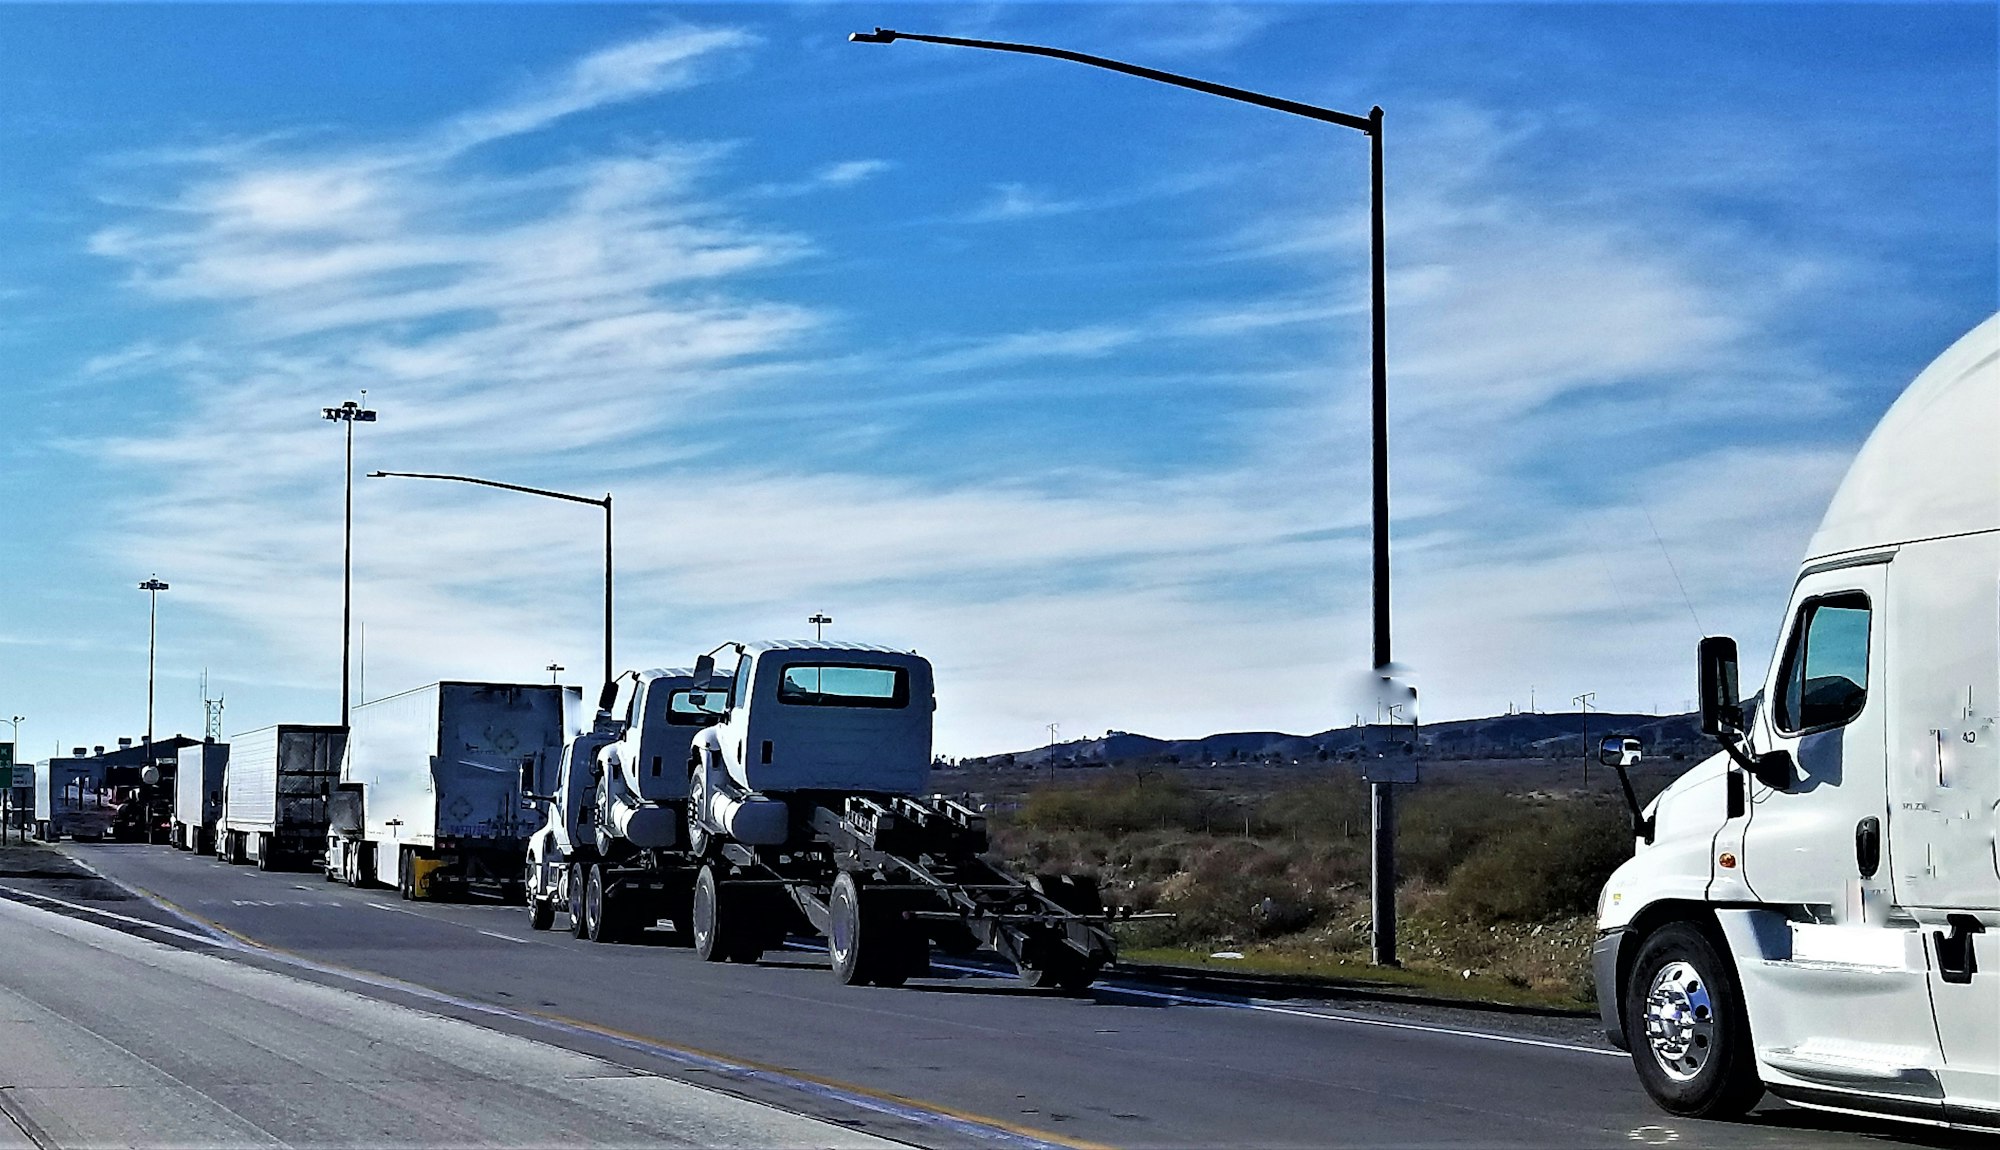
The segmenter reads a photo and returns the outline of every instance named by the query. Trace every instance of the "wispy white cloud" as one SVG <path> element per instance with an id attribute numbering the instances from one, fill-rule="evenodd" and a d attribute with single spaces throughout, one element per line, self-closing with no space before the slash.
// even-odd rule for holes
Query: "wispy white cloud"
<path id="1" fill-rule="evenodd" d="M 1056 199 L 1045 195 L 1021 183 L 1009 182 L 996 185 L 987 199 L 967 212 L 962 218 L 967 223 L 998 223 L 1069 214 L 1084 209 L 1087 205 L 1080 201 Z"/>
<path id="2" fill-rule="evenodd" d="M 677 27 L 595 52 L 574 63 L 561 77 L 508 101 L 458 116 L 439 129 L 434 145 L 449 153 L 539 130 L 569 116 L 691 85 L 699 78 L 699 61 L 753 43 L 755 38 L 741 29 Z"/>

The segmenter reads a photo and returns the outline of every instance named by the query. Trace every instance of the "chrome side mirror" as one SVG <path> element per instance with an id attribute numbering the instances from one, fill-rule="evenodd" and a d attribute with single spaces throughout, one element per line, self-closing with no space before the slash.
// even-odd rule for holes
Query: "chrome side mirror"
<path id="1" fill-rule="evenodd" d="M 1637 765 L 1642 759 L 1641 745 L 1639 740 L 1633 737 L 1613 735 L 1603 738 L 1599 750 L 1599 759 L 1603 765 L 1621 768 L 1626 768 Z"/>

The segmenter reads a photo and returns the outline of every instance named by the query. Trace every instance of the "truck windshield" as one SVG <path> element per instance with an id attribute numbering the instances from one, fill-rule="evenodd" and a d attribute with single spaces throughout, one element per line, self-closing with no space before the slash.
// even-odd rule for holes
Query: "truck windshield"
<path id="1" fill-rule="evenodd" d="M 676 725 L 708 725 L 727 710 L 729 699 L 729 688 L 725 685 L 719 689 L 711 689 L 704 691 L 678 690 L 671 693 L 667 710 L 667 722 Z"/>
<path id="2" fill-rule="evenodd" d="M 780 702 L 798 705 L 850 707 L 901 708 L 907 705 L 909 696 L 907 669 L 902 668 L 832 663 L 793 663 L 782 667 L 777 694 Z"/>

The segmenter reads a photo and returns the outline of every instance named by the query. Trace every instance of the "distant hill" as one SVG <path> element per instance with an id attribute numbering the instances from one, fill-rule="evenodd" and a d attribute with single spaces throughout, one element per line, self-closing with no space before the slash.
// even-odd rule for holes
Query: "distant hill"
<path id="1" fill-rule="evenodd" d="M 1227 732 L 1195 739 L 1165 740 L 1135 733 L 1114 731 L 1098 738 L 1059 743 L 1052 749 L 1056 762 L 1080 764 L 1151 760 L 1185 763 L 1331 760 L 1352 755 L 1361 743 L 1366 728 L 1344 726 L 1308 736 L 1276 732 Z M 1581 740 L 1582 720 L 1577 712 L 1534 712 L 1425 724 L 1419 730 L 1422 753 L 1426 758 L 1493 758 L 1575 756 Z M 1611 732 L 1637 737 L 1649 755 L 1702 743 L 1698 714 L 1656 715 L 1592 712 L 1587 719 L 1592 742 Z M 1049 763 L 1051 749 L 1045 746 L 963 760 L 968 765 Z"/>

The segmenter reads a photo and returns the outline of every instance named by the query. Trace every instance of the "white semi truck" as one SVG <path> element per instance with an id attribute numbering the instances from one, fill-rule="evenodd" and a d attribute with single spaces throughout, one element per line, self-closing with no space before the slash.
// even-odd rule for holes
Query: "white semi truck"
<path id="1" fill-rule="evenodd" d="M 1702 723 L 1725 749 L 1672 783 L 1643 811 L 1633 802 L 1637 852 L 1611 876 L 1601 895 L 1595 969 L 1604 1024 L 1656 1101 L 1673 1114 L 1724 1117 L 1748 1111 L 1766 1090 L 1798 1105 L 1955 1125 L 2000 1128 L 2000 315 L 1968 333 L 1916 378 L 1864 444 L 1826 512 L 1795 581 L 1774 656 L 1750 706 L 1739 699 L 1735 642 L 1718 636 L 1700 644 Z M 1612 737 L 1601 754 L 1620 768 L 1637 759 L 1637 741 Z"/>
<path id="2" fill-rule="evenodd" d="M 580 707 L 579 689 L 551 684 L 505 684 L 445 681 L 367 702 L 354 708 L 338 785 L 324 832 L 326 878 L 356 885 L 393 885 L 405 899 L 437 897 L 480 889 L 514 902 L 521 898 L 522 859 L 536 820 L 523 806 L 523 779 L 534 789 L 547 786 Z"/>
<path id="3" fill-rule="evenodd" d="M 218 858 L 236 865 L 254 861 L 260 870 L 310 865 L 320 857 L 327 831 L 328 807 L 346 737 L 345 729 L 337 725 L 281 724 L 234 736 L 224 773 L 223 802 L 216 824 L 215 847 Z"/>
<path id="4" fill-rule="evenodd" d="M 174 786 L 170 843 L 178 849 L 203 853 L 213 850 L 216 823 L 221 813 L 225 772 L 229 748 L 228 743 L 205 742 L 181 748 Z"/>
<path id="5" fill-rule="evenodd" d="M 690 914 L 694 948 L 707 961 L 752 961 L 797 929 L 825 934 L 834 972 L 843 983 L 892 986 L 927 972 L 931 943 L 960 954 L 985 944 L 1016 966 L 1026 984 L 1078 991 L 1088 986 L 1116 952 L 1096 885 L 1081 876 L 1012 877 L 984 857 L 988 845 L 983 815 L 941 796 L 928 797 L 934 700 L 932 667 L 922 656 L 881 646 L 797 641 L 725 646 L 736 657 L 732 676 L 717 678 L 714 652 L 697 661 L 691 705 L 721 711 L 715 724 L 700 729 L 689 750 L 689 853 L 698 860 Z"/>
<path id="6" fill-rule="evenodd" d="M 527 845 L 526 885 L 532 926 L 539 930 L 552 928 L 558 909 L 567 909 L 573 935 L 602 943 L 628 938 L 666 918 L 685 941 L 697 861 L 688 854 L 688 749 L 694 732 L 718 719 L 713 705 L 694 705 L 693 674 L 684 668 L 627 672 L 605 691 L 590 730 L 575 733 L 564 747 L 552 790 L 523 774 L 521 786 L 532 802 L 547 804 L 548 817 Z M 703 692 L 704 702 L 727 698 L 724 693 Z"/>

